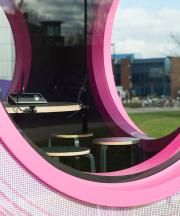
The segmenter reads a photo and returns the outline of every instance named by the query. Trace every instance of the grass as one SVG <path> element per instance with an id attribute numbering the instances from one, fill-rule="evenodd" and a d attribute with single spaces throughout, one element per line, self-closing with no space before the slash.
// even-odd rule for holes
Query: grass
<path id="1" fill-rule="evenodd" d="M 175 130 L 176 128 L 180 127 L 180 112 L 178 111 L 174 111 L 170 112 L 161 112 L 143 113 L 134 113 L 129 114 L 129 115 L 136 125 L 148 135 L 155 137 L 160 137 L 168 134 Z"/>

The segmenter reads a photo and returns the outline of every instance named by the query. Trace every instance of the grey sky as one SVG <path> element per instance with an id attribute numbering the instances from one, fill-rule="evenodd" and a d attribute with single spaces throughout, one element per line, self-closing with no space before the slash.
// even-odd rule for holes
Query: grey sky
<path id="1" fill-rule="evenodd" d="M 171 37 L 172 34 L 180 38 L 180 29 L 179 25 L 180 15 L 180 2 L 175 0 L 171 5 L 171 1 L 157 0 L 148 1 L 136 0 L 121 0 L 117 11 L 113 29 L 112 41 L 115 45 L 115 53 L 136 53 L 143 57 L 163 57 L 163 56 L 180 54 L 177 48 L 177 46 L 174 42 Z M 177 2 L 176 5 L 174 2 Z"/>

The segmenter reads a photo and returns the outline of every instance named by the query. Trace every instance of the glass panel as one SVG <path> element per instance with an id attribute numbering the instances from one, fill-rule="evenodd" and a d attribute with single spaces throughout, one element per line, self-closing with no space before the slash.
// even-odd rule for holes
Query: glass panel
<path id="1" fill-rule="evenodd" d="M 73 102 L 77 104 L 83 103 L 89 107 L 88 112 L 88 132 L 94 133 L 94 138 L 98 137 L 111 135 L 111 133 L 100 117 L 95 105 L 95 103 L 90 91 L 88 78 L 87 63 L 86 59 L 87 45 L 91 46 L 91 31 L 95 16 L 95 12 L 98 1 L 66 0 L 56 0 L 46 1 L 32 0 L 34 1 L 24 0 L 18 4 L 20 10 L 23 15 L 27 25 L 32 47 L 32 60 L 30 76 L 25 93 L 41 93 L 48 102 L 48 105 L 52 103 L 64 103 Z M 18 111 L 27 113 L 21 115 L 14 113 L 12 116 L 18 126 L 32 142 L 40 147 L 47 146 L 52 133 L 82 133 L 85 127 L 83 124 L 84 120 L 82 111 L 73 112 L 39 113 L 36 115 L 32 112 L 37 110 L 32 107 L 28 110 L 16 108 Z M 82 146 L 90 148 L 97 161 L 99 160 L 99 154 L 92 145 L 92 137 L 81 141 Z M 53 145 L 65 144 L 74 145 L 74 139 L 63 140 L 53 139 Z M 26 71 L 20 71 L 23 73 L 20 79 L 20 84 L 23 88 L 26 77 Z M 86 160 L 81 170 L 89 170 L 89 165 Z M 21 102 L 21 98 L 15 101 Z M 106 4 L 109 0 L 102 3 Z M 21 28 L 20 24 L 17 28 Z M 12 12 L 11 16 L 15 15 Z"/>
<path id="2" fill-rule="evenodd" d="M 94 133 L 94 138 L 101 137 L 108 137 L 113 136 L 101 119 L 94 105 L 94 100 L 91 95 L 87 81 L 87 62 L 86 57 L 87 45 L 91 45 L 90 39 L 92 35 L 91 28 L 96 15 L 95 12 L 97 0 L 93 1 L 71 0 L 67 1 L 61 0 L 43 1 L 35 0 L 31 1 L 25 0 L 18 5 L 26 21 L 28 28 L 31 41 L 32 51 L 32 61 L 30 77 L 27 88 L 24 90 L 29 93 L 33 92 L 37 94 L 39 92 L 46 98 L 48 102 L 72 102 L 79 103 L 83 100 L 84 105 L 91 107 L 88 111 L 89 117 L 89 131 Z M 167 95 L 169 94 L 170 82 L 169 70 L 171 69 L 172 59 L 163 57 L 159 58 L 135 58 L 132 40 L 126 48 L 131 50 L 127 53 L 117 53 L 116 36 L 114 36 L 112 45 L 113 59 L 117 87 L 121 96 L 123 95 L 123 99 L 126 105 L 133 101 L 133 106 L 139 104 L 139 94 L 142 98 L 146 95 L 163 94 L 167 91 Z M 34 107 L 30 110 L 22 109 L 21 111 L 17 105 L 17 111 L 25 112 L 21 115 L 15 113 L 11 115 L 24 133 L 39 147 L 47 146 L 52 134 L 57 133 L 59 134 L 71 132 L 75 133 L 82 132 L 82 127 L 80 117 L 85 116 L 81 112 L 67 113 L 42 113 L 35 115 Z M 107 170 L 110 171 L 125 168 L 131 165 L 131 159 L 130 151 L 124 155 L 125 146 L 122 148 L 111 148 L 108 155 L 109 161 Z M 95 157 L 98 172 L 101 160 L 98 146 L 92 145 L 92 141 L 83 141 L 82 145 L 90 148 Z M 57 139 L 53 141 L 53 145 L 58 146 L 62 144 L 77 145 L 77 140 L 61 140 Z M 107 4 L 112 1 L 107 0 L 102 3 L 101 7 L 106 9 Z M 124 39 L 123 33 L 126 29 L 125 25 L 122 31 L 119 28 L 118 32 Z M 87 165 L 83 163 L 81 169 L 87 170 Z M 126 25 L 131 27 L 131 21 L 127 20 Z M 126 19 L 131 19 L 128 12 L 128 18 L 124 15 Z M 164 74 L 168 78 L 164 80 Z M 122 44 L 123 48 L 126 41 Z M 7 67 L 5 63 L 3 68 Z M 167 83 L 167 88 L 164 87 Z"/>
<path id="3" fill-rule="evenodd" d="M 84 22 L 83 1 L 73 1 L 75 0 L 65 1 L 61 0 L 48 2 L 49 1 L 36 1 L 30 2 L 25 0 L 21 7 L 21 8 L 25 15 L 31 38 L 32 48 L 32 69 L 27 91 L 41 92 L 48 101 L 56 101 L 60 100 L 71 101 L 76 101 L 78 92 L 81 84 L 80 80 L 83 80 L 84 74 L 83 52 L 84 34 Z"/>

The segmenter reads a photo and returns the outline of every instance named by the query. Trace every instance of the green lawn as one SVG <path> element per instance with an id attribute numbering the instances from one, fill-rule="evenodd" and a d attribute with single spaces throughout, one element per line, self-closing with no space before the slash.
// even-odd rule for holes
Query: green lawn
<path id="1" fill-rule="evenodd" d="M 173 112 L 161 112 L 143 113 L 134 113 L 129 114 L 129 115 L 136 125 L 147 134 L 154 137 L 160 137 L 166 135 L 171 132 L 175 130 L 176 128 L 180 127 L 180 112 L 176 111 L 171 111 Z"/>

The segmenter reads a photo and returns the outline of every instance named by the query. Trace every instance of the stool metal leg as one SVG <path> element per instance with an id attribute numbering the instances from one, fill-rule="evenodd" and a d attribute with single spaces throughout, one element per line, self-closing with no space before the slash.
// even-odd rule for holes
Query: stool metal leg
<path id="1" fill-rule="evenodd" d="M 48 140 L 48 147 L 51 147 L 52 146 L 51 141 L 51 135 Z"/>
<path id="2" fill-rule="evenodd" d="M 140 159 L 141 161 L 140 157 L 141 155 L 139 146 L 133 145 L 131 147 L 130 145 L 131 157 L 131 166 L 134 166 L 136 164 L 134 163 L 139 163 Z"/>
<path id="3" fill-rule="evenodd" d="M 106 172 L 107 167 L 106 166 L 106 161 L 107 149 L 108 147 L 106 145 L 102 145 L 100 148 L 100 171 L 102 172 Z"/>
<path id="4" fill-rule="evenodd" d="M 75 165 L 76 169 L 80 169 L 80 156 L 75 156 Z"/>
<path id="5" fill-rule="evenodd" d="M 53 158 L 56 162 L 60 162 L 60 157 L 53 157 Z"/>
<path id="6" fill-rule="evenodd" d="M 134 148 L 134 146 L 132 146 L 134 145 L 130 146 L 131 156 L 131 166 L 134 166 L 134 160 L 135 162 L 134 155 L 134 151 L 135 153 Z"/>
<path id="7" fill-rule="evenodd" d="M 79 147 L 80 145 L 79 138 L 74 138 L 74 143 L 75 147 Z"/>
<path id="8" fill-rule="evenodd" d="M 96 172 L 95 161 L 94 156 L 90 153 L 86 155 L 83 156 L 88 158 L 90 162 L 91 172 Z"/>

